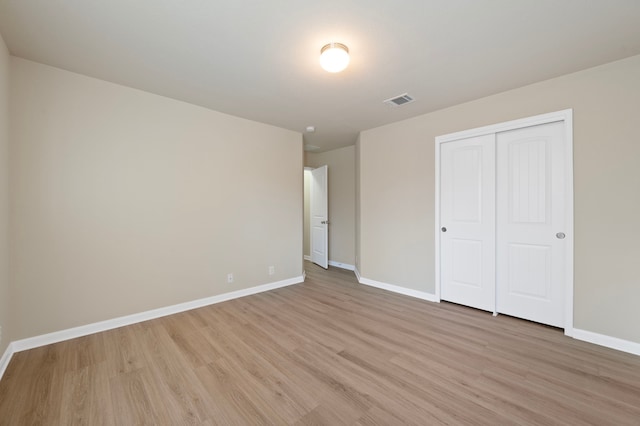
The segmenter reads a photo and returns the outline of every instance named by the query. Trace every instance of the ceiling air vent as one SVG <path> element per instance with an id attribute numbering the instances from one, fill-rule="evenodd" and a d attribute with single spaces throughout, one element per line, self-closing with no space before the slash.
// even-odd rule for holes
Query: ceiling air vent
<path id="1" fill-rule="evenodd" d="M 414 101 L 414 98 L 406 93 L 403 94 L 386 100 L 385 99 L 384 103 L 395 107 L 403 105 L 410 103 Z"/>

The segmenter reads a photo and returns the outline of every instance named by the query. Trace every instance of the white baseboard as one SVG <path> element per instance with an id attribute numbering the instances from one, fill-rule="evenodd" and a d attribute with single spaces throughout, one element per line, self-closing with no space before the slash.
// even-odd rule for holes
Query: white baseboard
<path id="1" fill-rule="evenodd" d="M 640 356 L 640 343 L 638 343 L 609 336 L 574 328 L 573 331 L 573 338 L 617 350 Z"/>
<path id="2" fill-rule="evenodd" d="M 14 353 L 91 334 L 161 317 L 259 293 L 304 282 L 306 275 L 306 271 L 300 276 L 289 279 L 188 302 L 82 326 L 34 337 L 11 342 L 0 359 L 0 379 L 2 378 Z M 573 328 L 573 338 L 617 350 L 640 356 L 640 343 L 625 340 L 584 330 Z M 397 293 L 433 302 L 438 302 L 435 295 L 361 277 L 360 272 L 354 267 L 354 271 L 359 283 Z"/>
<path id="3" fill-rule="evenodd" d="M 343 263 L 329 260 L 328 264 L 331 266 L 337 267 L 343 269 L 351 271 L 353 271 L 355 270 L 355 266 L 353 265 Z"/>
<path id="4" fill-rule="evenodd" d="M 567 335 L 576 339 L 599 345 L 605 347 L 640 356 L 640 343 L 630 341 L 588 331 L 574 328 Z M 357 269 L 354 270 L 359 283 L 370 286 L 417 298 L 433 302 L 439 302 L 435 295 L 428 293 L 376 281 L 362 277 Z"/>
<path id="5" fill-rule="evenodd" d="M 362 284 L 382 289 L 396 293 L 432 302 L 439 302 L 434 294 L 432 294 L 395 285 L 380 282 L 372 280 L 367 278 L 361 277 L 358 271 L 356 269 L 356 275 L 360 284 Z"/>
<path id="6" fill-rule="evenodd" d="M 297 277 L 218 295 L 148 311 L 81 326 L 12 342 L 12 352 L 18 352 L 87 335 L 141 322 L 226 301 L 243 297 L 299 283 L 304 282 L 304 275 Z"/>
<path id="7" fill-rule="evenodd" d="M 9 343 L 8 347 L 6 348 L 5 352 L 0 359 L 0 379 L 2 378 L 4 374 L 15 351 L 14 352 L 14 347 L 13 343 Z"/>
<path id="8" fill-rule="evenodd" d="M 353 265 L 348 264 L 335 261 L 329 260 L 327 265 L 353 271 L 355 270 L 355 266 Z M 313 262 L 311 256 L 304 255 L 304 260 Z"/>

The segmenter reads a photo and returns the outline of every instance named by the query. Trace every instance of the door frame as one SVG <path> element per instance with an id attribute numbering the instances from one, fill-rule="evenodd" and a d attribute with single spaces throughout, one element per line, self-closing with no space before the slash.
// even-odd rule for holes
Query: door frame
<path id="1" fill-rule="evenodd" d="M 573 177 L 573 109 L 567 109 L 553 112 L 481 127 L 435 137 L 435 279 L 435 300 L 441 302 L 440 248 L 441 244 L 440 221 L 440 156 L 441 144 L 461 139 L 479 136 L 556 122 L 564 121 L 565 153 L 565 188 L 566 192 L 565 209 L 566 236 L 565 257 L 565 316 L 564 335 L 573 336 L 574 274 L 573 266 L 574 262 L 574 213 L 573 196 L 574 192 Z"/>

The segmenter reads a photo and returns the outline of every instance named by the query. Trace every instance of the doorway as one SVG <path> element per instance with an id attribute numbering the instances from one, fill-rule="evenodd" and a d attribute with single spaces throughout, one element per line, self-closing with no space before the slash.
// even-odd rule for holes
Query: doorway
<path id="1" fill-rule="evenodd" d="M 304 175 L 304 191 L 305 209 L 304 232 L 305 260 L 309 260 L 326 269 L 328 268 L 329 262 L 328 258 L 329 254 L 328 228 L 329 224 L 328 211 L 328 166 L 325 165 L 317 168 L 305 168 Z"/>

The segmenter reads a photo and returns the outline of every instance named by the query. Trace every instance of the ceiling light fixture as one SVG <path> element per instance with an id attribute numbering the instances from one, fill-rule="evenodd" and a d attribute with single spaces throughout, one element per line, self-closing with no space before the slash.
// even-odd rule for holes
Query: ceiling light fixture
<path id="1" fill-rule="evenodd" d="M 346 45 L 339 43 L 329 43 L 321 48 L 320 63 L 322 68 L 331 73 L 336 73 L 345 69 L 348 65 L 350 60 L 349 51 Z"/>

